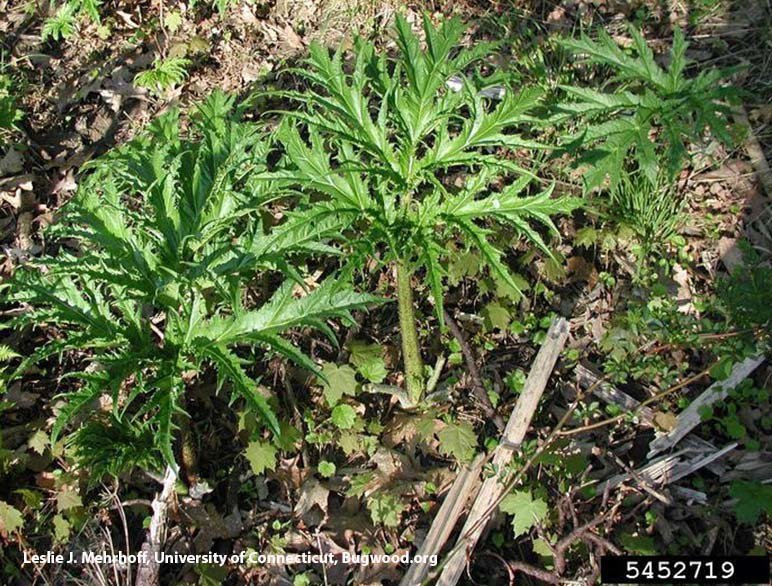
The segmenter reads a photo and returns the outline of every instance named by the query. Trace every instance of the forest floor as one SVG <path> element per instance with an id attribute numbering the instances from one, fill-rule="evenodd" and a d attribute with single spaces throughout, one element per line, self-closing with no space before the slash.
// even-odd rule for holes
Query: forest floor
<path id="1" fill-rule="evenodd" d="M 199 445 L 200 472 L 212 491 L 199 496 L 180 486 L 170 512 L 166 551 L 188 553 L 258 551 L 404 553 L 423 541 L 462 466 L 469 442 L 448 446 L 442 429 L 473 429 L 475 447 L 494 449 L 550 326 L 558 315 L 568 319 L 569 334 L 515 462 L 523 467 L 520 490 L 551 510 L 551 520 L 519 529 L 499 514 L 479 541 L 460 584 L 539 584 L 558 579 L 595 584 L 600 553 L 720 555 L 761 554 L 772 550 L 770 480 L 772 476 L 772 362 L 729 361 L 748 348 L 748 331 L 715 317 L 719 283 L 748 261 L 740 242 L 749 242 L 761 267 L 772 261 L 772 210 L 768 161 L 772 153 L 772 13 L 766 2 L 637 2 L 580 0 L 404 3 L 397 0 L 291 0 L 231 2 L 223 14 L 205 3 L 103 2 L 101 24 L 83 20 L 71 38 L 40 40 L 46 7 L 26 0 L 0 0 L 0 61 L 23 118 L 0 147 L 0 242 L 3 279 L 52 246 L 45 231 L 78 189 L 83 165 L 138 135 L 152 119 L 175 107 L 185 112 L 217 88 L 240 95 L 289 89 L 299 82 L 285 69 L 301 65 L 311 43 L 351 46 L 356 32 L 386 49 L 394 48 L 391 27 L 397 12 L 418 28 L 422 9 L 437 20 L 458 15 L 469 27 L 465 42 L 502 41 L 496 67 L 535 70 L 540 62 L 555 68 L 547 51 L 553 36 L 599 26 L 624 43 L 629 21 L 639 26 L 657 55 L 668 48 L 676 25 L 687 31 L 690 58 L 701 67 L 739 67 L 732 80 L 745 91 L 735 124 L 750 123 L 733 148 L 711 140 L 695 149 L 677 187 L 686 202 L 686 220 L 667 259 L 650 270 L 660 276 L 654 291 L 641 287 L 633 241 L 624 229 L 606 225 L 588 211 L 560 220 L 559 262 L 550 262 L 522 248 L 511 265 L 530 285 L 522 298 L 483 274 L 478 257 L 461 249 L 448 264 L 449 284 L 445 304 L 455 330 L 439 335 L 427 289 L 417 283 L 418 310 L 424 317 L 420 340 L 426 364 L 445 359 L 438 386 L 443 395 L 431 417 L 416 418 L 384 395 L 364 396 L 358 404 L 365 424 L 326 444 L 318 439 L 326 429 L 312 414 L 326 410 L 323 384 L 280 358 L 267 360 L 261 384 L 292 397 L 297 442 L 259 475 L 243 450 L 249 435 L 249 416 L 231 411 L 226 400 L 203 393 L 192 401 L 191 414 Z M 51 427 L 67 361 L 11 381 L 0 400 L 0 504 L 23 514 L 23 532 L 0 511 L 0 582 L 12 584 L 128 584 L 128 574 L 109 565 L 20 564 L 24 551 L 138 550 L 144 541 L 159 478 L 142 473 L 92 486 L 62 444 L 50 445 Z M 170 564 L 162 569 L 163 584 L 397 584 L 407 570 L 403 564 L 375 563 L 368 565 Z M 313 360 L 385 369 L 384 383 L 402 385 L 397 312 L 386 307 L 355 315 L 358 324 L 343 335 L 340 353 L 319 337 L 306 342 Z M 665 452 L 651 454 L 652 441 L 680 427 L 679 414 L 717 380 L 733 380 L 734 391 Z M 185 80 L 159 93 L 136 86 L 134 80 L 157 56 L 189 58 Z M 24 354 L 52 331 L 5 332 L 3 343 Z M 580 177 L 555 173 L 561 192 L 581 192 Z M 378 292 L 393 292 L 393 276 L 385 269 L 373 277 Z M 488 417 L 474 390 L 481 386 L 502 420 Z M 272 97 L 256 100 L 258 109 L 275 109 Z M 5 317 L 17 310 L 5 304 Z"/>

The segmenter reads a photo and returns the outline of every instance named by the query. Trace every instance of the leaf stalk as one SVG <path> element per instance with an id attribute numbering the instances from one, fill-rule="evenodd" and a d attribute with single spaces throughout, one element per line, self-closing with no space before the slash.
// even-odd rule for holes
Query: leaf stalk
<path id="1" fill-rule="evenodd" d="M 396 262 L 396 270 L 398 309 L 402 350 L 405 372 L 406 385 L 409 397 L 413 405 L 417 405 L 422 399 L 424 388 L 424 373 L 423 362 L 420 351 L 412 287 L 412 272 L 405 260 L 401 259 Z"/>

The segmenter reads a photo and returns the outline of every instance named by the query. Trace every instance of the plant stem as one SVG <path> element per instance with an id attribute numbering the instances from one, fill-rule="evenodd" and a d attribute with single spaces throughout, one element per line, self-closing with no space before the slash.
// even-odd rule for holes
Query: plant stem
<path id="1" fill-rule="evenodd" d="M 404 260 L 398 260 L 396 264 L 396 270 L 398 309 L 403 359 L 404 363 L 407 392 L 410 399 L 415 406 L 421 400 L 424 388 L 423 371 L 423 362 L 420 353 L 411 279 L 412 273 Z"/>
<path id="2" fill-rule="evenodd" d="M 188 414 L 180 414 L 177 418 L 177 425 L 179 429 L 181 463 L 184 476 L 189 486 L 195 485 L 198 480 L 198 471 L 196 447 L 191 427 L 191 422 Z M 183 410 L 185 400 L 183 395 L 180 400 L 183 404 Z"/>

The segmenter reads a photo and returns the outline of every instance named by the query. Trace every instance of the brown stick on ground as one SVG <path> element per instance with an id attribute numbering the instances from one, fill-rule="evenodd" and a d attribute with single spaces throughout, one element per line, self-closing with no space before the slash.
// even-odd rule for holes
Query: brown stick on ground
<path id="1" fill-rule="evenodd" d="M 162 490 L 157 494 L 152 503 L 153 512 L 147 538 L 141 549 L 145 552 L 147 563 L 138 565 L 135 586 L 158 586 L 160 565 L 155 560 L 155 555 L 160 552 L 163 546 L 166 524 L 168 503 L 174 491 L 177 475 L 176 470 L 170 466 L 167 466 L 164 477 Z"/>
<path id="2" fill-rule="evenodd" d="M 725 398 L 731 389 L 735 388 L 759 366 L 766 360 L 763 354 L 747 358 L 741 362 L 734 365 L 728 377 L 724 380 L 715 382 L 702 393 L 686 408 L 678 415 L 676 425 L 666 434 L 658 436 L 650 443 L 648 457 L 651 458 L 655 455 L 674 446 L 702 421 L 700 411 L 706 406 Z"/>
<path id="3" fill-rule="evenodd" d="M 436 586 L 451 586 L 457 583 L 465 566 L 468 552 L 472 551 L 487 525 L 484 519 L 492 503 L 496 502 L 512 475 L 512 472 L 504 472 L 517 447 L 522 443 L 559 355 L 565 345 L 569 331 L 568 324 L 565 319 L 559 318 L 553 321 L 546 338 L 534 361 L 521 394 L 510 417 L 500 443 L 493 455 L 493 469 L 503 473 L 485 480 L 476 498 L 457 543 L 462 544 L 446 563 Z"/>
<path id="4" fill-rule="evenodd" d="M 590 363 L 583 364 L 579 363 L 575 369 L 576 379 L 579 387 L 586 390 L 592 388 L 592 393 L 607 403 L 616 405 L 626 412 L 635 412 L 640 421 L 644 426 L 657 429 L 656 412 L 648 407 L 640 407 L 640 402 L 612 385 L 602 380 Z M 718 451 L 718 448 L 709 442 L 691 433 L 682 439 L 682 447 L 693 454 L 712 454 Z M 706 465 L 709 470 L 720 477 L 724 475 L 726 471 L 723 465 L 716 460 Z"/>
<path id="5" fill-rule="evenodd" d="M 465 506 L 471 492 L 476 486 L 485 459 L 484 454 L 479 454 L 470 465 L 461 468 L 433 521 L 429 531 L 417 553 L 421 556 L 429 556 L 439 553 L 446 542 Z M 424 582 L 431 568 L 428 564 L 412 564 L 400 582 L 400 586 L 413 586 Z"/>
<path id="6" fill-rule="evenodd" d="M 748 137 L 746 138 L 744 146 L 758 177 L 761 184 L 768 197 L 772 197 L 772 175 L 762 147 L 754 133 L 747 116 L 745 109 L 741 106 L 734 111 L 734 120 L 748 128 Z"/>
<path id="7" fill-rule="evenodd" d="M 443 312 L 445 321 L 452 334 L 459 344 L 467 366 L 472 382 L 472 391 L 480 403 L 486 417 L 493 421 L 500 432 L 504 427 L 504 421 L 500 414 L 498 414 L 492 404 L 484 387 L 480 373 L 476 365 L 475 355 L 466 340 L 462 332 L 446 308 Z"/>

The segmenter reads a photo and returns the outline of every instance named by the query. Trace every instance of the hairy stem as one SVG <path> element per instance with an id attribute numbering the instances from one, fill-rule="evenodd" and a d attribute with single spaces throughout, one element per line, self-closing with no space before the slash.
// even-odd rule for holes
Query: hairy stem
<path id="1" fill-rule="evenodd" d="M 179 429 L 181 463 L 183 472 L 185 479 L 189 486 L 194 486 L 198 480 L 198 466 L 196 448 L 194 438 L 192 431 L 190 418 L 185 414 L 180 414 L 177 418 L 177 425 Z M 184 409 L 184 395 L 181 399 Z"/>
<path id="2" fill-rule="evenodd" d="M 412 273 L 404 261 L 400 260 L 396 264 L 396 271 L 398 306 L 402 351 L 405 369 L 405 376 L 408 395 L 413 404 L 420 403 L 424 389 L 423 370 L 423 363 L 420 352 L 414 306 L 413 294 L 411 281 Z"/>

